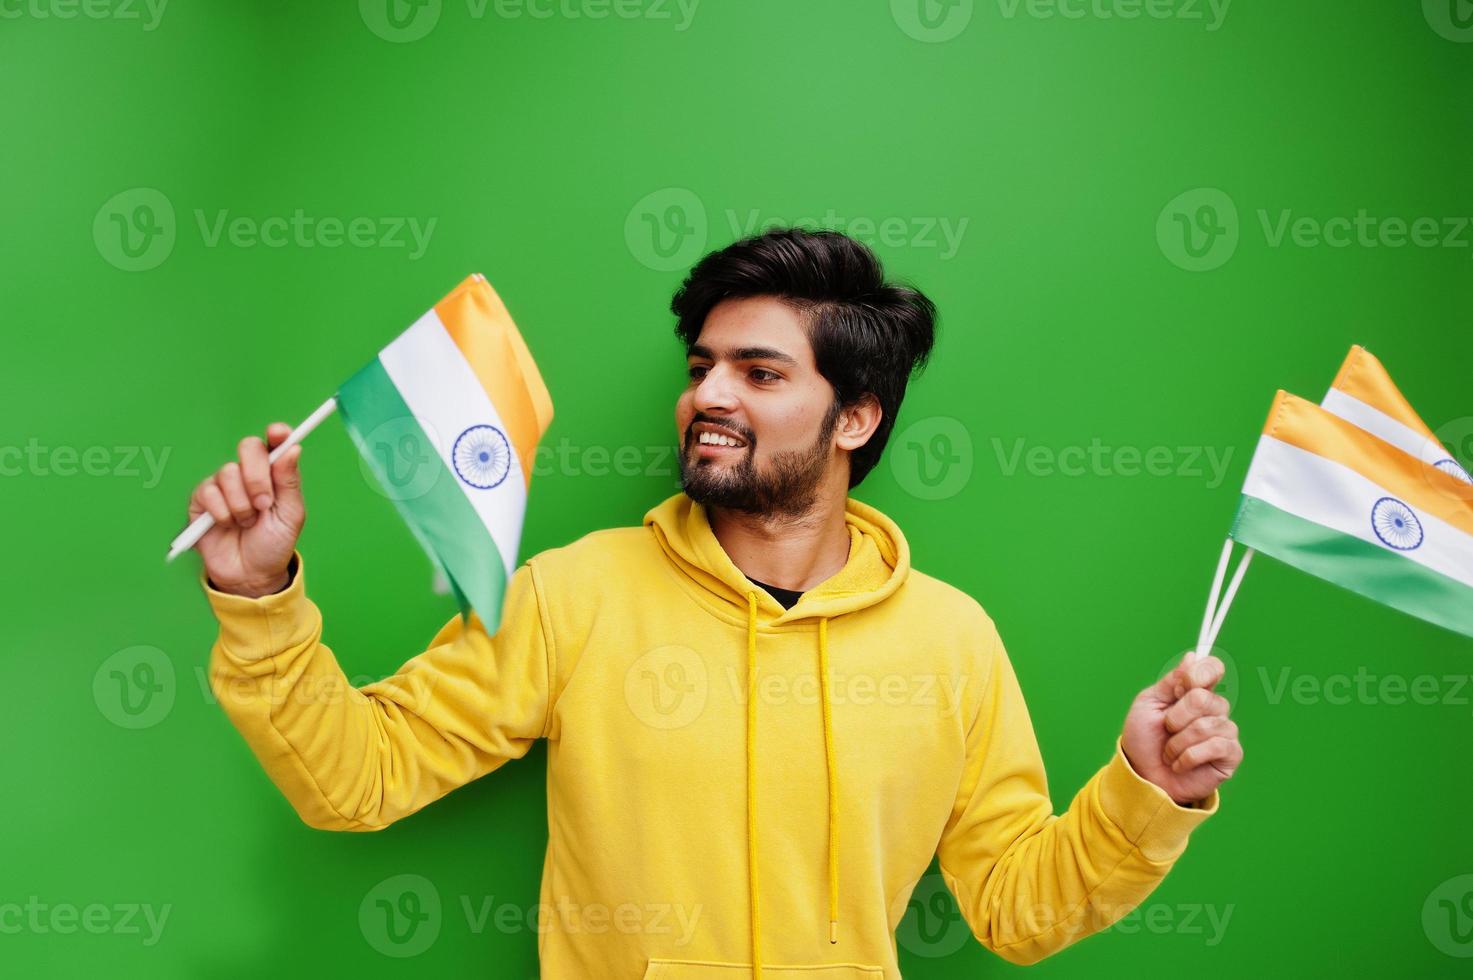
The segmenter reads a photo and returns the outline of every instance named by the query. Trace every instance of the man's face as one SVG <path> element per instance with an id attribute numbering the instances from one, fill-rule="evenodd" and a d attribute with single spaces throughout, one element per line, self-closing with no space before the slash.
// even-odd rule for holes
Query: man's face
<path id="1" fill-rule="evenodd" d="M 834 432 L 838 415 L 832 386 L 819 374 L 800 315 L 775 297 L 727 299 L 712 308 L 688 357 L 688 384 L 676 403 L 676 418 L 683 491 L 698 503 L 769 516 L 800 515 L 812 505 L 825 475 L 843 468 L 836 459 Z M 712 436 L 727 436 L 739 445 L 720 445 Z"/>

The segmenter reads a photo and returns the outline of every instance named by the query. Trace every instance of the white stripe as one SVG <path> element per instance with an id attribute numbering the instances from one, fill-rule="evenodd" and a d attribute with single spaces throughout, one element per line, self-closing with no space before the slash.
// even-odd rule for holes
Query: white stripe
<path id="1" fill-rule="evenodd" d="M 1382 497 L 1395 496 L 1349 467 L 1263 434 L 1260 439 L 1245 481 L 1243 493 L 1308 521 L 1392 551 L 1473 588 L 1473 536 L 1403 500 L 1419 521 L 1424 535 L 1421 544 L 1412 551 L 1396 551 L 1383 543 L 1372 528 L 1372 509 Z"/>
<path id="2" fill-rule="evenodd" d="M 1430 438 L 1370 405 L 1332 387 L 1321 404 L 1326 410 L 1427 464 L 1434 465 L 1451 458 L 1446 449 L 1434 438 Z"/>
<path id="3" fill-rule="evenodd" d="M 509 469 L 499 484 L 486 490 L 472 486 L 459 476 L 452 454 L 457 437 L 474 425 L 492 425 L 505 434 L 507 429 L 477 376 L 432 309 L 378 355 L 383 367 L 441 457 L 450 478 L 455 480 L 496 542 L 509 579 L 515 569 L 526 504 L 526 483 L 515 451 L 508 440 Z"/>

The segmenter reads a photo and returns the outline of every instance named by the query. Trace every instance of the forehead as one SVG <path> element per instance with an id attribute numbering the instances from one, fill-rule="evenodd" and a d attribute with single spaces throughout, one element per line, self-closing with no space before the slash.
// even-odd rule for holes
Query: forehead
<path id="1" fill-rule="evenodd" d="M 814 359 L 802 315 L 776 297 L 760 296 L 728 299 L 719 302 L 708 314 L 695 344 L 716 359 L 750 356 L 754 348 L 781 352 L 801 366 L 814 367 Z"/>

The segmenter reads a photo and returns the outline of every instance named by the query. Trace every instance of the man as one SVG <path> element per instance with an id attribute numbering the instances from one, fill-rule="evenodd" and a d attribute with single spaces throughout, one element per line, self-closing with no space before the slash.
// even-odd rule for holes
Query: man
<path id="1" fill-rule="evenodd" d="M 911 567 L 910 545 L 892 519 L 847 495 L 878 462 L 910 377 L 932 351 L 936 310 L 917 290 L 889 283 L 869 249 L 838 233 L 779 230 L 734 244 L 701 260 L 672 300 L 690 376 L 674 407 L 683 490 L 649 510 L 640 526 L 597 531 L 523 562 L 510 580 L 497 633 L 455 617 L 393 676 L 354 691 L 321 638 L 321 613 L 305 595 L 299 445 L 270 465 L 266 450 L 289 434 L 278 422 L 194 492 L 188 516 L 210 511 L 218 523 L 200 543 L 206 593 L 220 625 L 209 676 L 224 709 L 306 824 L 328 830 L 378 830 L 528 751 L 533 739 L 547 738 L 549 838 L 541 886 L 543 975 L 556 978 L 898 978 L 893 932 L 933 854 L 977 940 L 1012 962 L 1032 963 L 1124 916 L 1162 880 L 1243 756 L 1226 700 L 1211 690 L 1224 673 L 1221 660 L 1185 661 L 1135 698 L 1110 758 L 1057 817 L 1025 702 L 994 623 L 971 597 Z M 603 909 L 602 930 L 580 922 Z"/>

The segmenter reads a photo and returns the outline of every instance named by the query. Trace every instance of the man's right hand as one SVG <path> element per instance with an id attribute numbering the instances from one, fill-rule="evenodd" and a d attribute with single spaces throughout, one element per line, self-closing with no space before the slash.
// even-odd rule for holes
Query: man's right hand
<path id="1" fill-rule="evenodd" d="M 268 426 L 266 442 L 255 436 L 244 438 L 238 446 L 239 461 L 229 462 L 199 484 L 189 500 L 188 517 L 190 521 L 207 511 L 216 522 L 197 544 L 210 583 L 220 591 L 255 598 L 281 591 L 290 583 L 289 567 L 305 518 L 299 463 L 301 445 L 294 446 L 273 463 L 268 463 L 268 451 L 283 442 L 292 431 L 286 423 L 277 422 Z"/>

